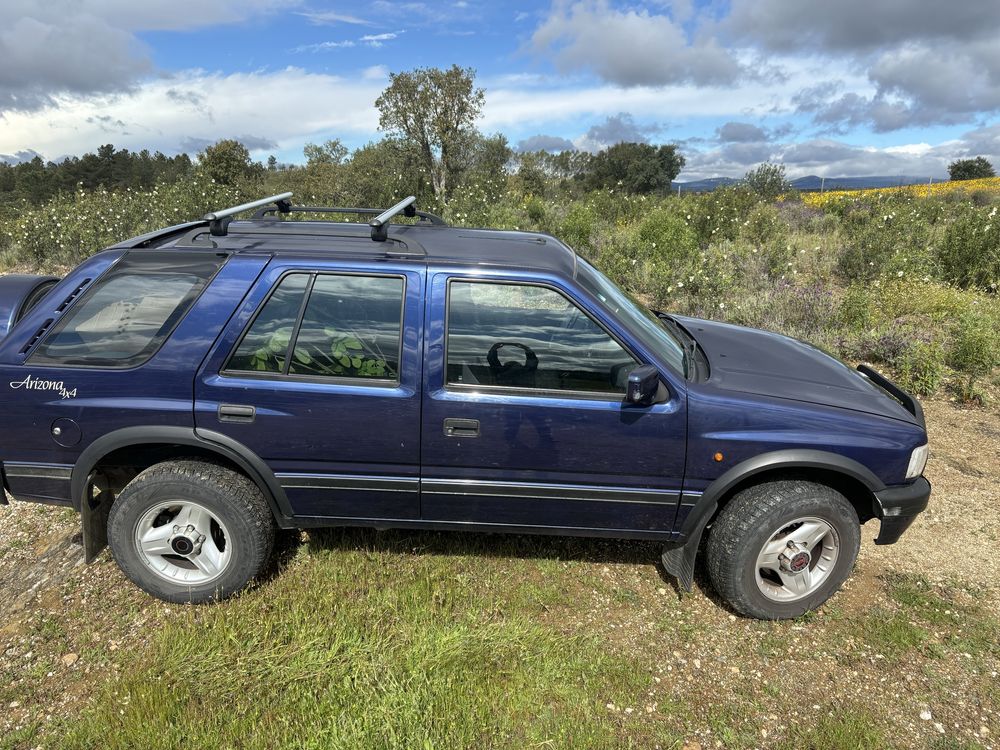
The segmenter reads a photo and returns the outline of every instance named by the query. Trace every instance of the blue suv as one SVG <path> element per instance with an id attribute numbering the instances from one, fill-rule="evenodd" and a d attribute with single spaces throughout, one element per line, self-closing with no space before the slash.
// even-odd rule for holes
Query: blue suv
<path id="1" fill-rule="evenodd" d="M 98 253 L 63 278 L 12 275 L 0 279 L 0 361 L 4 423 L 0 444 L 4 487 L 16 499 L 72 507 L 80 513 L 88 562 L 107 544 L 126 575 L 146 592 L 168 601 L 205 602 L 242 590 L 269 560 L 276 530 L 344 525 L 572 535 L 661 541 L 664 569 L 690 589 L 696 555 L 707 529 L 707 572 L 716 590 L 737 612 L 757 618 L 792 618 L 825 602 L 849 576 L 858 553 L 861 523 L 880 518 L 879 544 L 893 544 L 928 503 L 927 434 L 918 401 L 869 368 L 851 369 L 807 344 L 768 332 L 646 310 L 560 240 L 542 234 L 450 227 L 436 216 L 415 210 L 412 197 L 386 211 L 292 206 L 286 193 L 132 239 Z M 370 223 L 344 221 L 342 214 L 372 215 Z M 234 214 L 257 209 L 249 220 L 234 221 Z"/>

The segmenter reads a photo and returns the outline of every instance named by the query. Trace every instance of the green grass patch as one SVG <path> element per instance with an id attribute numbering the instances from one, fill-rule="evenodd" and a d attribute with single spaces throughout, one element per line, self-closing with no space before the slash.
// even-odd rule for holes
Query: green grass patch
<path id="1" fill-rule="evenodd" d="M 796 727 L 790 734 L 788 746 L 806 750 L 841 750 L 848 748 L 855 750 L 880 750 L 892 746 L 883 730 L 867 716 L 859 713 L 845 711 L 829 716 L 824 716 L 808 727 Z"/>
<path id="2" fill-rule="evenodd" d="M 391 747 L 438 748 L 483 747 L 621 747 L 640 736 L 668 746 L 673 740 L 667 727 L 605 707 L 634 705 L 648 690 L 649 676 L 634 664 L 606 652 L 595 640 L 562 633 L 538 623 L 539 601 L 549 599 L 553 582 L 533 577 L 533 563 L 514 565 L 504 558 L 462 554 L 423 555 L 407 548 L 405 534 L 391 534 L 387 545 L 371 533 L 337 532 L 295 559 L 278 578 L 227 604 L 190 610 L 155 635 L 124 677 L 108 685 L 60 743 L 60 747 L 75 748 L 273 747 L 328 748 Z"/>
<path id="3" fill-rule="evenodd" d="M 924 644 L 928 637 L 927 631 L 913 622 L 907 614 L 902 612 L 894 612 L 877 607 L 861 619 L 859 625 L 862 640 L 868 648 L 890 660 L 897 660 L 909 651 Z"/>

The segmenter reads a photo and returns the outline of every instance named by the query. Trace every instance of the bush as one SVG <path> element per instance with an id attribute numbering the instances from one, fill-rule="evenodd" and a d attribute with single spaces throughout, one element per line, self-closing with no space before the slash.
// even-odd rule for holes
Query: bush
<path id="1" fill-rule="evenodd" d="M 900 385 L 905 389 L 924 396 L 931 395 L 939 388 L 944 372 L 944 349 L 938 342 L 918 342 L 904 352 L 899 364 L 899 377 Z"/>
<path id="2" fill-rule="evenodd" d="M 943 279 L 964 287 L 973 287 L 996 291 L 1000 282 L 1000 219 L 996 205 L 991 208 L 966 206 L 947 228 L 938 252 L 938 259 Z"/>
<path id="3" fill-rule="evenodd" d="M 932 271 L 929 225 L 925 217 L 906 202 L 887 199 L 856 206 L 844 214 L 842 226 L 845 245 L 836 265 L 844 279 L 870 281 L 885 275 L 901 276 L 907 273 L 924 275 Z"/>
<path id="4" fill-rule="evenodd" d="M 961 388 L 961 394 L 965 400 L 983 400 L 976 388 L 977 381 L 990 375 L 995 367 L 1000 366 L 1000 335 L 997 331 L 997 321 L 978 311 L 970 310 L 961 316 L 957 323 L 949 356 L 949 364 L 967 376 Z"/>
<path id="5" fill-rule="evenodd" d="M 735 241 L 753 209 L 759 202 L 759 198 L 753 191 L 742 185 L 734 185 L 716 189 L 710 193 L 699 195 L 690 203 L 691 224 L 702 247 L 707 247 L 711 242 L 725 240 Z"/>
<path id="6" fill-rule="evenodd" d="M 745 185 L 762 199 L 771 202 L 775 201 L 782 195 L 790 190 L 790 185 L 786 178 L 784 165 L 768 163 L 763 163 L 745 174 L 744 181 Z"/>

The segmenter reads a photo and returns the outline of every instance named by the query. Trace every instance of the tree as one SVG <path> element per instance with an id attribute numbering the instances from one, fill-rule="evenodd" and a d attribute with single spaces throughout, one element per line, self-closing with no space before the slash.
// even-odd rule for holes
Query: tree
<path id="1" fill-rule="evenodd" d="M 743 180 L 746 186 L 766 201 L 774 201 L 792 188 L 786 177 L 784 165 L 775 164 L 764 162 L 746 173 Z"/>
<path id="2" fill-rule="evenodd" d="M 474 124 L 481 112 L 485 98 L 484 89 L 474 87 L 475 70 L 454 65 L 450 69 L 424 68 L 390 75 L 390 84 L 374 102 L 380 113 L 379 128 L 415 145 L 425 170 L 430 176 L 435 196 L 441 203 L 446 203 L 455 180 L 463 165 L 463 148 L 475 132 Z"/>
<path id="3" fill-rule="evenodd" d="M 303 153 L 307 160 L 307 163 L 309 167 L 324 165 L 341 165 L 348 154 L 348 150 L 339 139 L 326 140 L 322 145 L 307 143 L 303 149 Z"/>
<path id="4" fill-rule="evenodd" d="M 259 175 L 264 167 L 258 163 L 252 162 L 249 151 L 242 143 L 233 139 L 223 139 L 212 145 L 206 147 L 199 155 L 200 166 L 206 175 L 223 185 L 230 185 L 242 180 Z"/>
<path id="5" fill-rule="evenodd" d="M 590 161 L 583 178 L 590 188 L 618 188 L 631 193 L 669 193 L 672 180 L 678 175 L 685 163 L 684 157 L 678 153 L 676 145 L 662 145 L 658 147 L 643 143 L 622 142 L 596 154 Z"/>
<path id="6" fill-rule="evenodd" d="M 981 156 L 971 159 L 963 159 L 957 160 L 951 163 L 948 168 L 950 180 L 955 181 L 987 178 L 996 176 L 993 166 L 988 160 Z"/>

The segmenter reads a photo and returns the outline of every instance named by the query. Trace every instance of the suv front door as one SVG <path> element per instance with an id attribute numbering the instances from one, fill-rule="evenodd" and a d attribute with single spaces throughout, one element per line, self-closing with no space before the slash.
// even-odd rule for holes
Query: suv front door
<path id="1" fill-rule="evenodd" d="M 507 527 L 534 527 L 588 534 L 619 533 L 654 536 L 670 533 L 679 501 L 685 456 L 685 406 L 683 395 L 670 387 L 667 401 L 643 407 L 623 402 L 628 371 L 649 359 L 623 343 L 607 323 L 557 284 L 504 278 L 478 278 L 440 271 L 431 275 L 427 371 L 422 420 L 422 519 Z"/>
<path id="2" fill-rule="evenodd" d="M 267 462 L 276 475 L 289 501 L 287 511 L 300 518 L 415 519 L 419 517 L 419 431 L 421 360 L 420 335 L 423 271 L 392 263 L 381 263 L 377 272 L 353 263 L 295 262 L 272 262 L 226 329 L 197 377 L 195 415 L 198 431 L 220 433 L 244 445 Z"/>

